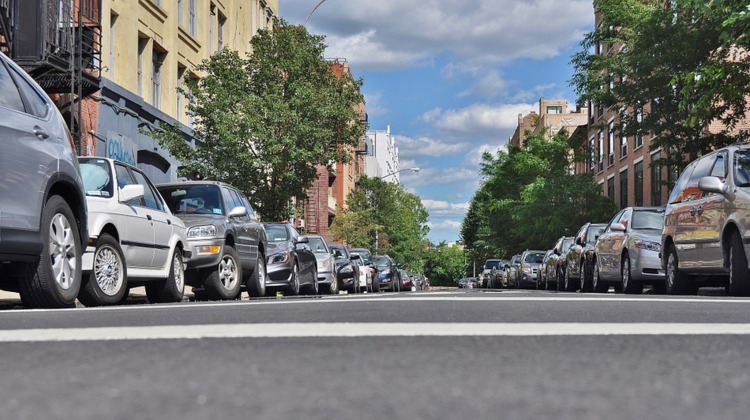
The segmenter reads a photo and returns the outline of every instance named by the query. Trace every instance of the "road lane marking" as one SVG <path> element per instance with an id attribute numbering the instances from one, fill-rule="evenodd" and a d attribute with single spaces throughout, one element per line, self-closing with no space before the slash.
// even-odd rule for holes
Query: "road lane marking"
<path id="1" fill-rule="evenodd" d="M 750 323 L 535 323 L 318 323 L 260 323 L 256 324 L 228 324 L 161 326 L 79 328 L 0 330 L 0 342 L 63 342 L 86 341 L 200 339 L 219 338 L 322 338 L 355 337 L 506 337 L 575 336 L 640 336 L 663 335 L 695 336 L 718 335 L 750 335 Z"/>

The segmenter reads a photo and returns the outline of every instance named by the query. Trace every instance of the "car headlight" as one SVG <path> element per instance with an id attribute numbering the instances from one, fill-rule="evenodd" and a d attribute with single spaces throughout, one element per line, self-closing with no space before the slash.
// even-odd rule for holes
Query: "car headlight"
<path id="1" fill-rule="evenodd" d="M 352 273 L 353 271 L 353 267 L 350 265 L 345 265 L 341 270 L 342 273 Z"/>
<path id="2" fill-rule="evenodd" d="M 523 267 L 523 272 L 526 273 L 532 273 L 532 269 L 529 267 Z"/>
<path id="3" fill-rule="evenodd" d="M 660 243 L 647 241 L 635 241 L 634 244 L 637 248 L 653 251 L 657 252 L 660 251 Z"/>
<path id="4" fill-rule="evenodd" d="M 318 269 L 321 270 L 327 268 L 330 264 L 330 260 L 319 260 L 317 266 L 318 264 Z"/>
<path id="5" fill-rule="evenodd" d="M 273 264 L 286 263 L 290 260 L 291 256 L 291 252 L 286 252 L 278 254 L 277 254 L 271 257 L 271 259 L 270 263 Z"/>
<path id="6" fill-rule="evenodd" d="M 195 226 L 188 229 L 187 236 L 189 239 L 202 238 L 211 238 L 216 236 L 216 227 L 213 225 L 204 225 L 200 226 Z"/>

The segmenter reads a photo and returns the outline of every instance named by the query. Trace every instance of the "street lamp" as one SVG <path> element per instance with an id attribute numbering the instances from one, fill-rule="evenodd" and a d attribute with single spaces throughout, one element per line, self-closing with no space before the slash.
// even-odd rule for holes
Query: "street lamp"
<path id="1" fill-rule="evenodd" d="M 303 24 L 305 27 L 310 17 L 313 13 L 320 5 L 326 1 L 327 0 L 320 0 L 314 7 L 310 12 L 306 18 Z"/>
<path id="2" fill-rule="evenodd" d="M 416 173 L 417 173 L 421 170 L 420 169 L 419 167 L 414 167 L 410 168 L 406 168 L 395 171 L 380 177 L 377 178 L 382 179 L 383 179 L 403 171 L 413 171 Z"/>

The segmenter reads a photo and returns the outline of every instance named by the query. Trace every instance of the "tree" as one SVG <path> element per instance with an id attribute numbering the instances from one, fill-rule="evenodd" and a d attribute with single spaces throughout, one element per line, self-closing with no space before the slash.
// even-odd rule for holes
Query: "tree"
<path id="1" fill-rule="evenodd" d="M 721 28 L 726 13 L 702 14 L 714 2 L 685 0 L 676 5 L 672 1 L 668 7 L 662 0 L 597 0 L 596 6 L 600 19 L 596 29 L 586 35 L 581 43 L 582 50 L 573 56 L 574 75 L 570 82 L 576 89 L 582 102 L 587 101 L 617 111 L 620 115 L 615 129 L 626 136 L 650 133 L 653 139 L 650 147 L 654 150 L 660 147 L 667 152 L 666 163 L 678 168 L 683 167 L 685 158 L 691 160 L 713 149 L 748 137 L 748 130 L 736 130 L 738 121 L 745 116 L 748 83 L 747 58 L 737 61 L 732 56 L 734 49 L 729 47 L 738 34 L 731 35 Z M 722 127 L 710 126 L 715 122 L 722 122 Z M 719 4 L 738 3 L 731 0 Z"/>
<path id="2" fill-rule="evenodd" d="M 443 242 L 429 250 L 426 254 L 426 268 L 423 272 L 428 278 L 431 285 L 436 286 L 456 286 L 458 279 L 464 277 L 466 264 L 465 256 L 462 249 L 457 247 L 451 247 Z"/>
<path id="3" fill-rule="evenodd" d="M 184 165 L 182 172 L 229 183 L 244 191 L 264 220 L 286 220 L 292 212 L 292 197 L 305 197 L 305 191 L 317 176 L 316 166 L 348 161 L 347 148 L 356 146 L 365 129 L 359 122 L 354 106 L 362 102 L 361 80 L 354 80 L 348 73 L 335 71 L 322 55 L 326 47 L 321 36 L 309 34 L 303 26 L 289 26 L 281 19 L 270 29 L 261 29 L 252 40 L 253 54 L 242 59 L 236 51 L 223 49 L 195 68 L 202 76 L 199 80 L 186 76 L 183 94 L 191 98 L 187 112 L 195 118 L 192 143 L 187 143 L 177 126 L 162 126 L 163 131 L 150 133 Z"/>

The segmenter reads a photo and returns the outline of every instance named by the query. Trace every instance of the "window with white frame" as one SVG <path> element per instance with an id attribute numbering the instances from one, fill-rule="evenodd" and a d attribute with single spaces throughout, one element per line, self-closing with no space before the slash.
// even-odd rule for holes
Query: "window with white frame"
<path id="1" fill-rule="evenodd" d="M 211 4 L 209 12 L 209 32 L 208 36 L 209 54 L 212 54 L 214 51 L 214 44 L 213 40 L 214 34 L 214 27 L 215 23 L 216 15 L 215 5 Z"/>
<path id="2" fill-rule="evenodd" d="M 165 54 L 154 47 L 152 57 L 152 72 L 151 103 L 154 107 L 159 108 L 161 107 L 162 71 L 162 66 Z"/>
<path id="3" fill-rule="evenodd" d="M 626 133 L 627 129 L 627 126 L 625 122 L 623 122 L 621 128 L 621 158 L 623 158 L 627 156 L 628 152 L 628 138 Z M 625 119 L 626 115 L 622 118 Z"/>
<path id="4" fill-rule="evenodd" d="M 602 130 L 598 130 L 598 172 L 602 172 L 604 168 L 603 163 L 604 165 L 604 134 Z"/>
<path id="5" fill-rule="evenodd" d="M 218 50 L 220 51 L 223 49 L 224 45 L 224 30 L 226 22 L 226 17 L 222 16 L 224 15 L 219 14 L 218 19 L 218 32 L 217 36 L 218 46 Z"/>
<path id="6" fill-rule="evenodd" d="M 642 128 L 643 118 L 643 109 L 644 108 L 640 107 L 636 109 L 636 113 L 637 131 L 635 138 L 635 150 L 643 145 L 643 132 Z"/>
<path id="7" fill-rule="evenodd" d="M 608 130 L 608 166 L 612 166 L 614 164 L 615 148 L 615 140 L 614 123 L 613 121 L 609 123 Z"/>
<path id="8" fill-rule="evenodd" d="M 189 0 L 189 31 L 192 36 L 197 36 L 197 0 Z"/>

